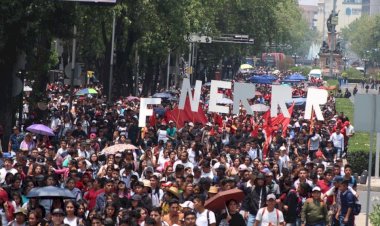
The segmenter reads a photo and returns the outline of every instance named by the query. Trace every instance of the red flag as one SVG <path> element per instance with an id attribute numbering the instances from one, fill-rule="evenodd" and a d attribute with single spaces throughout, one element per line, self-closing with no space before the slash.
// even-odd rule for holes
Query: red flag
<path id="1" fill-rule="evenodd" d="M 214 113 L 214 123 L 219 125 L 219 127 L 223 127 L 223 120 L 221 116 L 217 113 Z"/>
<path id="2" fill-rule="evenodd" d="M 175 122 L 178 128 L 180 128 L 184 126 L 184 122 L 187 121 L 195 123 L 195 122 L 199 122 L 203 124 L 207 124 L 208 120 L 201 106 L 202 105 L 199 105 L 198 110 L 198 112 L 193 112 L 191 109 L 190 102 L 189 98 L 186 98 L 185 105 L 183 110 L 179 109 L 178 106 L 173 109 L 166 112 L 166 116 L 167 120 L 171 120 Z"/>
<path id="3" fill-rule="evenodd" d="M 272 132 L 277 130 L 278 129 L 278 125 L 281 124 L 283 129 L 282 134 L 283 136 L 286 132 L 286 129 L 290 122 L 290 118 L 285 118 L 283 114 L 282 113 L 280 114 L 276 117 L 269 120 L 268 117 L 270 117 L 270 110 L 263 115 L 268 118 L 268 124 L 267 122 L 264 126 L 264 129 L 266 133 L 266 140 L 263 149 L 263 156 L 265 156 L 266 157 L 270 142 L 271 142 Z M 294 102 L 291 107 L 288 108 L 289 115 L 291 116 L 293 112 L 294 106 Z"/>
<path id="4" fill-rule="evenodd" d="M 149 117 L 149 123 L 150 127 L 155 127 L 156 123 L 156 117 L 154 113 L 153 112 L 152 116 Z"/>

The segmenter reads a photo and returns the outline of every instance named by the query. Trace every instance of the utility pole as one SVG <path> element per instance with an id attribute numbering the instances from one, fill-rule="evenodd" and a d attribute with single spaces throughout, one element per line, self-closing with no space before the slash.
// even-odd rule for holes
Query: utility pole
<path id="1" fill-rule="evenodd" d="M 332 13 L 331 22 L 332 27 L 330 41 L 330 54 L 329 65 L 330 77 L 333 77 L 333 53 L 335 50 L 335 41 L 336 29 L 335 31 L 336 25 L 336 19 L 337 21 L 336 14 L 336 0 L 334 0 L 333 3 L 333 9 Z"/>
<path id="2" fill-rule="evenodd" d="M 169 86 L 170 88 L 169 84 L 170 70 L 170 63 L 171 51 L 169 48 L 168 54 L 167 65 L 168 63 L 167 67 L 167 71 L 166 86 L 166 90 L 169 90 Z"/>
<path id="3" fill-rule="evenodd" d="M 73 92 L 74 90 L 74 79 L 75 67 L 76 49 L 76 39 L 77 29 L 75 25 L 74 26 L 73 36 L 72 45 L 72 54 L 71 71 L 70 94 L 70 104 L 69 111 L 71 111 L 72 104 L 74 96 L 75 96 Z"/>
<path id="4" fill-rule="evenodd" d="M 115 11 L 113 11 L 113 15 L 112 32 L 111 48 L 110 63 L 110 72 L 109 79 L 108 96 L 108 101 L 111 102 L 112 98 L 112 92 L 113 74 L 114 56 L 114 47 L 115 29 Z"/>

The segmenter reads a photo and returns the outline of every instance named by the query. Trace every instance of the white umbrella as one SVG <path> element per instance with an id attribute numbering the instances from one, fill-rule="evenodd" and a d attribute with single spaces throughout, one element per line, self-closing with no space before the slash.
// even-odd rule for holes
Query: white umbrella
<path id="1" fill-rule="evenodd" d="M 31 92 L 33 89 L 29 86 L 24 86 L 23 91 L 26 92 Z"/>
<path id="2" fill-rule="evenodd" d="M 217 103 L 222 104 L 233 104 L 233 101 L 230 99 L 226 98 L 222 98 L 218 100 L 217 99 Z"/>
<path id="3" fill-rule="evenodd" d="M 270 107 L 266 105 L 262 104 L 253 104 L 255 105 L 251 105 L 251 109 L 254 111 L 260 112 L 264 112 L 268 111 Z"/>

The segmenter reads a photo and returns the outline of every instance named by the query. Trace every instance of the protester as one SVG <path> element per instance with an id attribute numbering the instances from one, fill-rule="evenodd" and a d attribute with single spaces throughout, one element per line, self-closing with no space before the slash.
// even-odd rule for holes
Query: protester
<path id="1" fill-rule="evenodd" d="M 71 226 L 88 225 L 114 225 L 118 226 L 141 225 L 157 226 L 176 225 L 202 226 L 219 225 L 301 225 L 301 219 L 308 225 L 345 222 L 352 225 L 354 220 L 353 214 L 349 213 L 352 203 L 341 200 L 351 194 L 356 197 L 356 180 L 353 175 L 352 168 L 345 160 L 349 138 L 355 135 L 354 128 L 344 114 L 337 114 L 333 95 L 329 95 L 327 103 L 321 107 L 325 121 L 304 120 L 304 105 L 288 105 L 291 118 L 287 120 L 281 113 L 276 117 L 270 117 L 270 111 L 256 112 L 251 117 L 242 105 L 239 114 L 227 113 L 223 114 L 209 113 L 210 86 L 201 86 L 201 104 L 198 112 L 178 109 L 176 101 L 180 93 L 177 88 L 170 91 L 171 98 L 162 98 L 162 103 L 152 107 L 153 114 L 142 129 L 138 127 L 140 97 L 119 97 L 110 102 L 105 102 L 102 85 L 89 83 L 88 88 L 94 88 L 100 95 L 75 96 L 70 93 L 70 87 L 59 83 L 51 83 L 46 90 L 49 108 L 42 114 L 32 115 L 32 108 L 26 115 L 25 123 L 44 123 L 53 130 L 54 136 L 32 133 L 15 126 L 8 142 L 8 148 L 0 157 L 0 213 L 2 224 L 41 226 L 67 224 Z M 63 188 L 75 198 L 66 200 L 59 197 L 43 199 L 29 198 L 29 194 L 47 185 Z M 256 97 L 247 100 L 250 105 L 258 104 L 271 105 L 271 85 L 256 84 Z M 233 189 L 243 193 L 240 199 L 230 198 L 221 204 L 222 208 L 214 208 L 208 202 Z M 306 97 L 308 83 L 292 84 L 293 96 Z M 309 214 L 320 210 L 328 207 L 334 216 L 327 220 L 323 214 L 323 222 Z M 229 99 L 233 99 L 233 92 L 227 89 L 219 89 L 220 94 Z M 311 81 L 310 85 L 323 85 L 318 81 Z M 277 77 L 281 79 L 289 72 L 283 72 Z M 86 87 L 74 87 L 75 92 Z M 321 200 L 317 201 L 318 193 L 322 193 Z M 70 95 L 74 101 L 70 106 Z"/>

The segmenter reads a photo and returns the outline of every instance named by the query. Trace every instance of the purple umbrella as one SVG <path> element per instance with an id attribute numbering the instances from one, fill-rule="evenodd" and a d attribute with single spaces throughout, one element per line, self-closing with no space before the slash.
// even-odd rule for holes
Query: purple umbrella
<path id="1" fill-rule="evenodd" d="M 55 135 L 52 129 L 42 124 L 34 124 L 30 126 L 25 129 L 33 133 L 43 135 L 51 136 L 55 136 Z"/>

